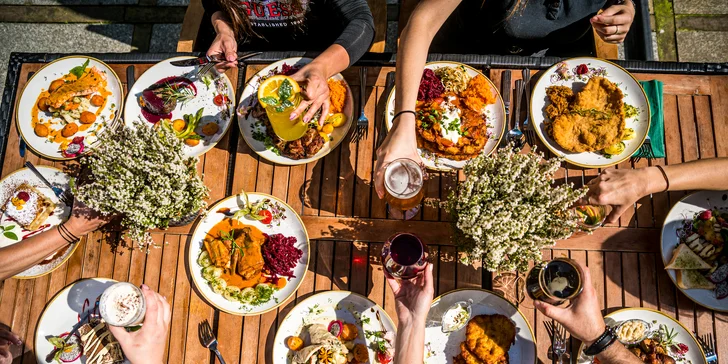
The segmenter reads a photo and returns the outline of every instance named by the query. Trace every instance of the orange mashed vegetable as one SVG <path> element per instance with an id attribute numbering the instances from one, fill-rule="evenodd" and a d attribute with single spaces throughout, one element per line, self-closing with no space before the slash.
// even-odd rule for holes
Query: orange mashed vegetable
<path id="1" fill-rule="evenodd" d="M 466 89 L 461 94 L 465 104 L 468 108 L 476 112 L 481 113 L 486 105 L 495 103 L 496 97 L 491 89 L 489 82 L 482 75 L 478 75 L 470 79 Z"/>
<path id="2" fill-rule="evenodd" d="M 327 81 L 330 91 L 330 107 L 329 112 L 333 114 L 334 113 L 341 113 L 345 102 L 347 91 L 343 81 L 330 79 Z"/>

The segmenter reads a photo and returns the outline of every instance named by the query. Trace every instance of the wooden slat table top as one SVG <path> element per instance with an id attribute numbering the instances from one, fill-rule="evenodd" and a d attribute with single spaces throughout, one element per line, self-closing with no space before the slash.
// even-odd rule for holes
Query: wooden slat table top
<path id="1" fill-rule="evenodd" d="M 211 191 L 210 204 L 241 190 L 269 193 L 288 202 L 302 217 L 311 237 L 311 265 L 297 294 L 275 310 L 259 316 L 239 317 L 216 311 L 199 296 L 191 285 L 184 263 L 185 251 L 192 226 L 153 232 L 154 240 L 165 245 L 147 255 L 122 249 L 113 254 L 105 240 L 114 238 L 95 233 L 84 239 L 71 258 L 51 274 L 32 280 L 8 279 L 0 284 L 0 323 L 8 325 L 25 340 L 22 348 L 14 347 L 15 363 L 34 363 L 33 335 L 38 319 L 48 301 L 65 286 L 81 278 L 106 277 L 148 285 L 165 296 L 172 306 L 172 319 L 165 359 L 170 363 L 214 363 L 211 353 L 199 344 L 196 325 L 204 319 L 210 320 L 219 339 L 219 348 L 229 363 L 271 363 L 270 354 L 278 324 L 296 303 L 316 292 L 330 290 L 350 290 L 367 296 L 382 306 L 396 320 L 393 296 L 384 279 L 379 256 L 383 241 L 395 231 L 410 230 L 420 232 L 427 244 L 435 269 L 437 295 L 463 287 L 491 287 L 490 276 L 479 265 L 466 266 L 459 263 L 447 214 L 442 210 L 426 206 L 413 220 L 405 222 L 389 220 L 384 203 L 378 199 L 371 185 L 375 145 L 385 106 L 385 77 L 392 67 L 369 67 L 366 93 L 363 97 L 366 114 L 371 122 L 366 137 L 358 142 L 351 142 L 351 133 L 337 149 L 318 162 L 297 166 L 274 165 L 253 153 L 236 130 L 231 130 L 216 147 L 201 158 L 198 169 Z M 660 227 L 670 207 L 687 193 L 671 192 L 644 197 L 615 224 L 599 229 L 592 235 L 579 234 L 543 251 L 544 258 L 567 256 L 588 265 L 605 314 L 622 307 L 647 307 L 657 309 L 675 318 L 698 334 L 713 333 L 718 340 L 718 357 L 728 357 L 728 314 L 711 311 L 696 305 L 676 289 L 665 272 L 659 255 Z M 641 80 L 657 79 L 664 82 L 666 158 L 622 163 L 615 168 L 630 168 L 679 163 L 695 159 L 728 156 L 728 76 L 699 76 L 635 74 Z M 26 160 L 42 165 L 64 165 L 38 157 L 29 149 L 24 160 L 18 156 L 18 134 L 13 122 L 1 171 L 2 177 L 21 167 Z M 464 175 L 434 172 L 427 184 L 427 197 L 443 199 Z M 547 356 L 549 341 L 543 325 L 547 319 L 535 310 L 522 307 L 523 313 L 531 323 L 538 341 L 539 362 L 552 362 Z M 575 168 L 567 165 L 556 174 L 557 183 L 572 182 L 579 187 L 598 174 L 599 170 Z M 257 65 L 228 72 L 239 96 L 241 85 L 263 66 Z M 17 97 L 27 81 L 29 73 L 37 71 L 43 64 L 25 63 L 22 67 Z M 350 85 L 358 85 L 358 71 L 356 67 L 343 72 Z M 122 80 L 126 80 L 126 64 L 110 64 Z M 494 69 L 485 72 L 499 87 L 502 70 Z M 152 64 L 136 64 L 135 77 L 139 77 Z M 520 70 L 514 70 L 512 82 L 520 78 Z M 580 343 L 572 341 L 570 348 L 575 353 Z M 358 87 L 352 87 L 354 97 L 358 98 Z"/>

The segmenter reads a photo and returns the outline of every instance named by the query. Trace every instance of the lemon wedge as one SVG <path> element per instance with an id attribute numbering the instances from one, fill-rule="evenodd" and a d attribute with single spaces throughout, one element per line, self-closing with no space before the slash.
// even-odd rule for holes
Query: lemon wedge
<path id="1" fill-rule="evenodd" d="M 326 122 L 331 124 L 335 127 L 339 127 L 346 123 L 347 119 L 346 115 L 342 113 L 336 113 L 334 114 L 333 114 L 327 118 Z"/>

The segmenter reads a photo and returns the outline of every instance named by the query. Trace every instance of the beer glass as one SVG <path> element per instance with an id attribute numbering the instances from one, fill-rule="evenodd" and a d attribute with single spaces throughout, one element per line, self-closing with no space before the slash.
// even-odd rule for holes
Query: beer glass
<path id="1" fill-rule="evenodd" d="M 387 203 L 390 217 L 395 219 L 406 220 L 413 218 L 419 210 L 424 194 L 424 172 L 421 166 L 411 159 L 405 158 L 400 158 L 387 165 L 384 174 L 385 200 Z"/>

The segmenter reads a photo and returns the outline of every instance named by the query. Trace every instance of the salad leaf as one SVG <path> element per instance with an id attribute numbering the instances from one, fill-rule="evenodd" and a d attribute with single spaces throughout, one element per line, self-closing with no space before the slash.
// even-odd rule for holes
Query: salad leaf
<path id="1" fill-rule="evenodd" d="M 262 220 L 266 217 L 260 214 L 260 213 L 266 200 L 262 200 L 255 204 L 251 204 L 248 197 L 247 193 L 244 191 L 240 191 L 244 199 L 245 206 L 238 211 L 234 213 L 233 218 L 240 220 L 239 219 L 246 216 L 258 221 Z"/>
<path id="2" fill-rule="evenodd" d="M 7 238 L 15 240 L 19 240 L 18 236 L 14 233 L 12 232 L 6 231 L 2 234 Z"/>
<path id="3" fill-rule="evenodd" d="M 85 71 L 85 70 L 88 65 L 90 60 L 88 58 L 82 66 L 77 66 L 71 69 L 70 72 L 72 74 L 79 78 L 82 76 Z"/>

